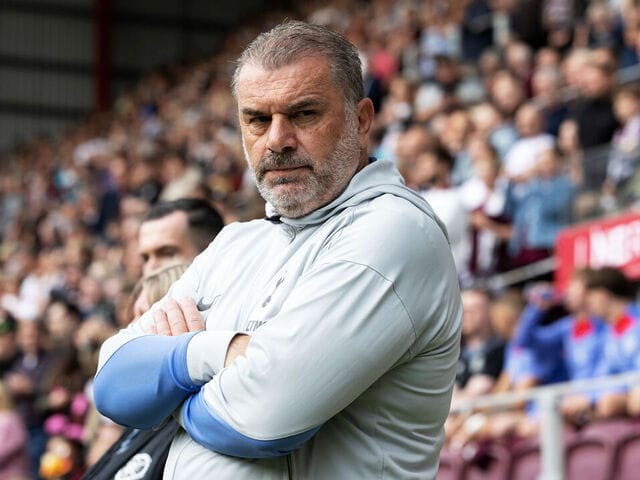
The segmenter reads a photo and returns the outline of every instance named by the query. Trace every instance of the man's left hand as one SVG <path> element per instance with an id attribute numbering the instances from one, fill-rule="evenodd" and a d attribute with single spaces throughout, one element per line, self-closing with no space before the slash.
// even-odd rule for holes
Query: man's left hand
<path id="1" fill-rule="evenodd" d="M 203 330 L 205 327 L 200 314 L 193 299 L 191 298 L 184 298 L 176 301 L 170 297 L 162 307 L 153 311 L 153 322 L 148 329 L 148 333 L 160 335 L 175 336 L 185 333 Z"/>

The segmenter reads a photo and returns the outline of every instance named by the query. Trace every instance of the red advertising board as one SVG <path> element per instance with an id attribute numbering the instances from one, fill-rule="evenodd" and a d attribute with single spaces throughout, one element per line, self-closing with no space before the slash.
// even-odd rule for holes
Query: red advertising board
<path id="1" fill-rule="evenodd" d="M 607 266 L 619 267 L 630 279 L 640 279 L 640 212 L 633 212 L 585 224 L 564 230 L 559 234 L 556 245 L 557 266 L 555 276 L 555 283 L 559 291 L 564 292 L 571 274 L 575 269 L 583 267 L 597 268 Z"/>

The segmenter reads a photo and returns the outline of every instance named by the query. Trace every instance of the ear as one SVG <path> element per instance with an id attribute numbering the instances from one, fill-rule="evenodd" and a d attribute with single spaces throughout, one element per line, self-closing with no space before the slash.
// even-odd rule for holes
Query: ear
<path id="1" fill-rule="evenodd" d="M 374 116 L 374 107 L 371 99 L 367 97 L 360 100 L 356 106 L 356 112 L 358 124 L 358 130 L 359 142 L 361 149 L 366 150 L 368 146 L 369 135 Z"/>

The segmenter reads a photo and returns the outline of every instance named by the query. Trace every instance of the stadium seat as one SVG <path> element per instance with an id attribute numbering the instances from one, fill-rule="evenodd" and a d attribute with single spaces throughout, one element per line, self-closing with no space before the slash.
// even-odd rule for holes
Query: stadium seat
<path id="1" fill-rule="evenodd" d="M 615 444 L 632 433 L 640 431 L 640 424 L 635 420 L 624 418 L 615 418 L 594 422 L 588 425 L 580 432 L 580 436 L 582 437 L 607 439 Z"/>
<path id="2" fill-rule="evenodd" d="M 609 480 L 614 477 L 611 476 L 613 457 L 613 444 L 609 440 L 602 438 L 580 436 L 569 442 L 565 449 L 567 480 Z"/>
<path id="3" fill-rule="evenodd" d="M 640 431 L 636 430 L 635 432 L 629 434 L 618 442 L 614 455 L 613 469 L 613 473 L 610 478 L 618 480 L 637 480 L 640 476 Z"/>
<path id="4" fill-rule="evenodd" d="M 519 480 L 539 480 L 541 468 L 541 457 L 539 444 L 535 441 L 531 441 L 520 444 L 512 450 L 507 471 L 506 479 Z"/>
<path id="5" fill-rule="evenodd" d="M 437 480 L 462 480 L 462 471 L 463 459 L 460 454 L 444 448 L 442 449 L 440 457 L 440 464 L 436 479 Z"/>

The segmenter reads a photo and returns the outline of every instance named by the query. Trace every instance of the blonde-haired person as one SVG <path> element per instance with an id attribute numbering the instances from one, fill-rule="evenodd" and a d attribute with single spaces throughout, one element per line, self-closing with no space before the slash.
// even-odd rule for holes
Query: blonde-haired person
<path id="1" fill-rule="evenodd" d="M 4 384 L 0 380 L 0 437 L 3 441 L 0 441 L 0 480 L 26 480 L 28 477 L 28 463 L 26 451 L 27 445 L 27 433 L 23 423 L 19 415 L 13 408 L 9 393 Z"/>
<path id="2" fill-rule="evenodd" d="M 138 281 L 132 290 L 130 299 L 132 303 L 132 309 L 130 317 L 135 321 L 155 303 L 165 295 L 173 283 L 185 272 L 190 263 L 181 262 L 168 265 L 153 272 L 145 276 Z"/>

